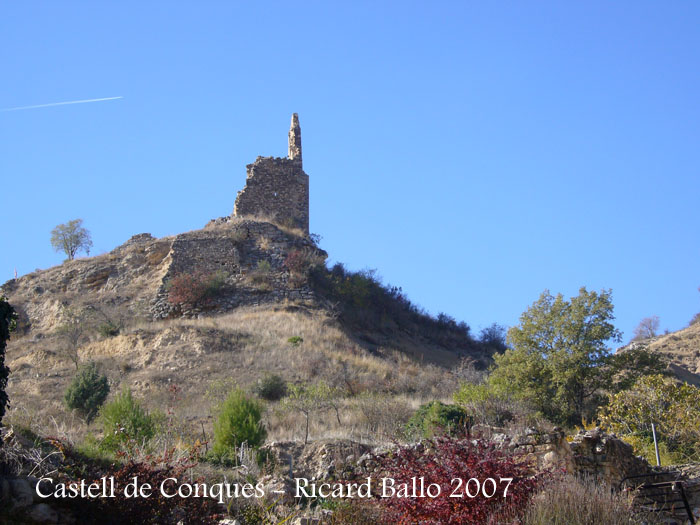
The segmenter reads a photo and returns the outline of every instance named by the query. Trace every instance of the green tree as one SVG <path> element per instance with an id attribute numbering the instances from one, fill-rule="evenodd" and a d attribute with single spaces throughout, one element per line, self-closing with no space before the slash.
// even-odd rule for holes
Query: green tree
<path id="1" fill-rule="evenodd" d="M 610 395 L 630 388 L 642 377 L 655 374 L 667 375 L 671 374 L 667 367 L 667 363 L 661 355 L 646 348 L 636 348 L 630 349 L 628 348 L 618 352 L 611 357 L 610 365 L 611 381 L 608 389 Z"/>
<path id="2" fill-rule="evenodd" d="M 115 399 L 103 406 L 100 412 L 100 419 L 103 425 L 104 436 L 101 445 L 104 450 L 116 451 L 123 447 L 141 446 L 146 443 L 155 435 L 158 424 L 158 417 L 149 413 L 133 396 L 128 388 L 120 393 Z"/>
<path id="3" fill-rule="evenodd" d="M 579 291 L 579 295 L 567 300 L 560 294 L 553 296 L 547 291 L 543 292 L 538 300 L 521 315 L 519 324 L 508 331 L 508 342 L 511 348 L 502 354 L 494 356 L 494 365 L 489 381 L 497 392 L 509 393 L 530 403 L 548 417 L 558 422 L 572 424 L 579 422 L 583 416 L 590 414 L 595 407 L 595 400 L 602 388 L 609 386 L 613 372 L 611 365 L 611 354 L 606 345 L 608 341 L 620 341 L 621 333 L 611 324 L 614 318 L 611 291 L 589 292 L 583 286 Z"/>
<path id="4" fill-rule="evenodd" d="M 76 219 L 64 224 L 57 225 L 51 232 L 51 244 L 57 252 L 63 251 L 67 256 L 69 260 L 73 260 L 77 252 L 81 250 L 85 251 L 88 256 L 93 245 L 91 238 L 90 232 L 82 226 L 83 222 L 82 219 Z"/>
<path id="5" fill-rule="evenodd" d="M 64 395 L 64 402 L 68 408 L 79 411 L 84 415 L 88 422 L 92 420 L 96 415 L 109 394 L 110 389 L 107 377 L 99 372 L 97 366 L 94 362 L 90 362 L 80 368 L 78 372 L 71 382 Z"/>
<path id="6" fill-rule="evenodd" d="M 651 424 L 655 424 L 658 440 L 667 446 L 669 452 L 677 457 L 680 461 L 696 461 L 700 459 L 700 389 L 685 383 L 680 383 L 671 378 L 660 375 L 652 375 L 639 378 L 632 388 L 611 395 L 608 405 L 600 410 L 599 415 L 601 423 L 620 435 L 640 438 L 642 442 L 651 443 L 653 438 Z"/>
<path id="7" fill-rule="evenodd" d="M 6 392 L 6 388 L 9 374 L 9 369 L 5 364 L 5 354 L 6 342 L 10 337 L 10 332 L 14 329 L 16 321 L 16 315 L 12 306 L 8 303 L 4 297 L 0 296 L 0 424 L 4 415 L 6 408 L 9 404 L 9 399 Z"/>
<path id="8" fill-rule="evenodd" d="M 264 443 L 266 431 L 261 421 L 264 408 L 262 403 L 255 399 L 247 396 L 241 389 L 233 389 L 223 403 L 219 406 L 214 425 L 214 445 L 213 450 L 216 455 L 224 455 L 234 452 L 245 441 L 250 447 L 257 447 Z"/>

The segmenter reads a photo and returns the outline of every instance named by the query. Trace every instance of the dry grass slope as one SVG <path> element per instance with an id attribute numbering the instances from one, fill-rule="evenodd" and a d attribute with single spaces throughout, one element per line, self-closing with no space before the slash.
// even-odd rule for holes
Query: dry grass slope
<path id="1" fill-rule="evenodd" d="M 115 337 L 91 340 L 81 346 L 78 353 L 81 361 L 96 361 L 111 380 L 113 393 L 126 385 L 152 409 L 168 407 L 168 386 L 175 384 L 183 390 L 175 411 L 196 436 L 203 426 L 210 434 L 213 408 L 234 384 L 249 390 L 267 374 L 276 374 L 290 382 L 316 382 L 322 380 L 347 390 L 375 392 L 378 403 L 389 402 L 381 398 L 382 393 L 392 394 L 393 412 L 406 418 L 423 400 L 448 397 L 456 387 L 457 379 L 442 367 L 416 362 L 397 348 L 385 347 L 371 353 L 348 337 L 336 321 L 323 310 L 281 305 L 273 307 L 241 308 L 223 316 L 190 320 L 182 319 L 151 323 L 137 323 Z M 68 421 L 72 417 L 61 402 L 62 396 L 75 371 L 73 363 L 50 349 L 59 343 L 53 336 L 35 340 L 29 335 L 13 338 L 8 349 L 8 360 L 12 371 L 8 392 L 14 401 L 9 420 L 33 415 L 27 425 L 54 431 L 52 421 Z M 341 426 L 331 413 L 312 420 L 311 437 L 347 437 L 373 439 L 382 432 L 363 401 L 343 400 Z M 300 438 L 301 423 L 298 415 L 277 413 L 271 406 L 269 424 L 271 440 Z M 81 438 L 88 428 L 75 424 L 76 439 Z M 301 337 L 304 341 L 295 346 L 287 341 L 292 336 Z"/>

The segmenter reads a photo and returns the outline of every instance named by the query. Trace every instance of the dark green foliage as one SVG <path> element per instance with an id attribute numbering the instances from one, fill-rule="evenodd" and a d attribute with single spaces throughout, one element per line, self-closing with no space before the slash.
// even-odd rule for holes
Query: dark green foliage
<path id="1" fill-rule="evenodd" d="M 496 323 L 493 324 L 481 330 L 479 337 L 479 342 L 493 352 L 503 353 L 507 349 L 506 338 L 506 328 Z"/>
<path id="2" fill-rule="evenodd" d="M 107 377 L 99 372 L 97 366 L 93 361 L 82 366 L 71 382 L 64 395 L 64 402 L 68 408 L 81 412 L 89 422 L 97 415 L 98 411 L 108 396 L 110 389 Z"/>
<path id="3" fill-rule="evenodd" d="M 465 322 L 458 322 L 447 314 L 441 313 L 435 318 L 411 302 L 399 287 L 384 285 L 373 269 L 354 272 L 348 270 L 339 262 L 329 269 L 322 265 L 317 265 L 310 269 L 310 281 L 315 290 L 320 295 L 338 304 L 342 321 L 360 328 L 385 331 L 399 327 L 416 335 L 430 338 L 443 345 L 461 349 L 475 349 L 479 346 L 470 336 L 470 328 Z"/>
<path id="4" fill-rule="evenodd" d="M 488 381 L 497 393 L 510 394 L 526 402 L 554 422 L 573 425 L 593 415 L 602 398 L 602 392 L 611 386 L 613 373 L 611 353 L 607 346 L 608 341 L 620 341 L 620 333 L 612 323 L 614 319 L 611 291 L 589 292 L 583 286 L 578 295 L 566 301 L 561 294 L 554 296 L 547 291 L 520 317 L 520 323 L 508 331 L 508 341 L 511 348 L 493 358 L 495 363 Z"/>
<path id="5" fill-rule="evenodd" d="M 15 309 L 8 303 L 4 297 L 0 296 L 0 424 L 5 413 L 6 408 L 9 404 L 9 399 L 5 390 L 6 389 L 9 373 L 9 369 L 5 364 L 5 353 L 6 343 L 10 336 L 10 332 L 15 328 L 16 318 Z"/>
<path id="6" fill-rule="evenodd" d="M 130 389 L 125 389 L 112 401 L 104 405 L 100 411 L 100 419 L 103 425 L 104 436 L 100 446 L 104 449 L 110 451 L 116 451 L 123 447 L 139 446 L 147 442 L 155 435 L 157 427 L 157 417 L 147 412 L 132 395 Z"/>
<path id="7" fill-rule="evenodd" d="M 663 358 L 657 353 L 648 350 L 644 348 L 638 348 L 617 353 L 611 357 L 610 364 L 612 378 L 610 383 L 607 388 L 609 393 L 614 393 L 631 388 L 639 378 L 646 376 L 660 374 L 668 374 L 667 365 Z"/>
<path id="8" fill-rule="evenodd" d="M 117 336 L 120 331 L 120 327 L 112 322 L 108 321 L 98 325 L 97 330 L 100 335 L 104 338 L 108 338 Z"/>
<path id="9" fill-rule="evenodd" d="M 245 442 L 251 447 L 258 447 L 265 441 L 266 431 L 261 422 L 263 407 L 262 403 L 248 396 L 241 389 L 234 389 L 218 409 L 217 417 L 214 424 L 214 454 L 224 456 L 235 452 L 236 447 Z"/>
<path id="10" fill-rule="evenodd" d="M 407 427 L 409 434 L 419 434 L 424 437 L 429 438 L 438 434 L 457 435 L 463 433 L 466 429 L 468 422 L 468 417 L 465 411 L 461 408 L 455 405 L 448 405 L 438 401 L 432 401 L 428 403 L 421 405 L 408 422 Z"/>
<path id="11" fill-rule="evenodd" d="M 273 374 L 271 375 L 267 375 L 263 378 L 259 380 L 253 392 L 260 397 L 268 401 L 276 401 L 284 397 L 287 392 L 286 382 L 278 375 Z"/>

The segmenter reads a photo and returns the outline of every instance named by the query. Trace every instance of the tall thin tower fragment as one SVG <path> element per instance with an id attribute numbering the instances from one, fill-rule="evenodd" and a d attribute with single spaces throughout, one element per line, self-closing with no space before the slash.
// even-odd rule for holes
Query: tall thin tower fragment
<path id="1" fill-rule="evenodd" d="M 302 167 L 302 155 L 301 132 L 298 115 L 297 113 L 293 113 L 289 133 L 288 158 L 291 160 L 298 162 L 299 166 Z"/>

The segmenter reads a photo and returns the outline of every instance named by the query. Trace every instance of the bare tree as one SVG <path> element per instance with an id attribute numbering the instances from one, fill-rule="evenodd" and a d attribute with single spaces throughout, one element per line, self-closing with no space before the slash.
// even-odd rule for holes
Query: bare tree
<path id="1" fill-rule="evenodd" d="M 74 364 L 77 371 L 80 363 L 78 351 L 81 342 L 84 338 L 87 324 L 87 312 L 76 307 L 63 307 L 61 314 L 63 319 L 62 323 L 57 330 L 62 343 L 60 349 L 61 354 L 69 358 Z"/>
<path id="2" fill-rule="evenodd" d="M 341 424 L 339 413 L 341 393 L 339 389 L 330 386 L 326 383 L 322 381 L 313 385 L 307 384 L 292 384 L 288 386 L 288 396 L 282 400 L 280 407 L 284 410 L 296 411 L 302 413 L 305 417 L 305 436 L 304 443 L 308 443 L 309 429 L 309 425 L 311 417 L 314 413 L 334 409 L 338 423 Z"/>
<path id="3" fill-rule="evenodd" d="M 654 315 L 655 316 L 646 317 L 640 321 L 639 325 L 634 329 L 634 334 L 633 341 L 648 339 L 657 336 L 657 331 L 658 331 L 660 322 L 659 317 Z"/>

